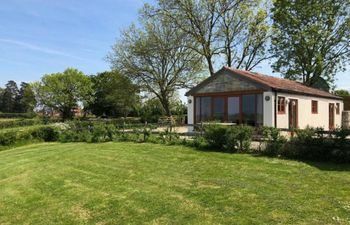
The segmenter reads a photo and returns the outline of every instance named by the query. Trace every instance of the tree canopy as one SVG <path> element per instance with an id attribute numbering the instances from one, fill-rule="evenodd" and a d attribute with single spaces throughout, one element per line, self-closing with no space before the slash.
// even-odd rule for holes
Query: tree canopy
<path id="1" fill-rule="evenodd" d="M 268 17 L 267 6 L 262 0 L 222 0 L 218 1 L 206 0 L 159 0 L 157 5 L 153 11 L 153 14 L 160 14 L 172 21 L 176 27 L 189 35 L 192 41 L 197 44 L 190 48 L 198 54 L 204 57 L 207 63 L 210 74 L 215 72 L 215 64 L 217 63 L 232 67 L 241 68 L 247 70 L 251 70 L 265 60 L 271 57 L 267 51 L 267 46 L 270 35 L 270 28 L 268 24 Z"/>
<path id="2" fill-rule="evenodd" d="M 337 96 L 346 97 L 350 96 L 350 92 L 348 90 L 338 89 L 340 90 L 336 90 L 335 89 L 334 94 L 336 94 Z"/>
<path id="3" fill-rule="evenodd" d="M 73 114 L 72 109 L 80 105 L 85 106 L 87 105 L 87 103 L 92 101 L 92 86 L 90 78 L 82 73 L 82 72 L 72 68 L 68 68 L 62 73 L 57 73 L 44 75 L 41 79 L 41 81 L 37 82 L 33 85 L 39 106 L 51 108 L 58 111 L 62 113 L 63 118 L 72 118 Z"/>
<path id="4" fill-rule="evenodd" d="M 115 117 L 122 116 L 126 117 L 139 103 L 140 99 L 138 95 L 139 89 L 135 84 L 133 84 L 129 78 L 120 74 L 118 71 L 113 71 L 109 72 L 104 72 L 91 77 L 92 82 L 93 86 L 94 98 L 93 102 L 89 106 L 90 111 L 97 116 L 102 116 Z"/>
<path id="5" fill-rule="evenodd" d="M 301 81 L 305 84 L 311 86 L 321 78 L 325 80 L 330 84 L 334 83 L 336 73 L 345 69 L 346 64 L 349 62 L 350 52 L 350 0 L 277 0 L 273 2 L 272 16 L 274 33 L 272 44 L 272 51 L 276 55 L 277 59 L 273 66 L 274 70 L 283 74 L 286 78 Z"/>
<path id="6" fill-rule="evenodd" d="M 108 57 L 112 67 L 120 71 L 127 76 L 140 87 L 142 91 L 146 91 L 155 95 L 161 103 L 167 116 L 171 116 L 170 104 L 170 100 L 174 94 L 178 89 L 192 86 L 197 80 L 198 74 L 201 70 L 202 66 L 202 59 L 188 47 L 193 46 L 193 42 L 186 33 L 179 29 L 168 19 L 158 15 L 154 16 L 148 16 L 143 12 L 140 21 L 142 25 L 140 28 L 133 25 L 123 33 L 121 38 L 114 46 Z M 147 6 L 144 11 L 148 11 Z"/>

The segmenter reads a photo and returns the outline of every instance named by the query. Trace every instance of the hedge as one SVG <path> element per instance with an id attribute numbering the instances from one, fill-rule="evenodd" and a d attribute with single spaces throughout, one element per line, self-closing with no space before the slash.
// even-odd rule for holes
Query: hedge
<path id="1" fill-rule="evenodd" d="M 33 113 L 0 113 L 0 118 L 32 118 L 36 117 L 36 115 L 33 111 Z"/>

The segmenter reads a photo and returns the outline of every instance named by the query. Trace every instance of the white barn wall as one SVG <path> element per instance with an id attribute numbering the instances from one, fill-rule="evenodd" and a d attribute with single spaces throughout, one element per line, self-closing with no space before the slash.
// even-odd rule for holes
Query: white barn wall
<path id="1" fill-rule="evenodd" d="M 325 130 L 329 130 L 329 103 L 340 103 L 340 114 L 335 114 L 334 122 L 336 127 L 341 127 L 342 121 L 343 101 L 334 99 L 320 98 L 319 97 L 307 96 L 291 94 L 283 93 L 279 93 L 276 95 L 283 97 L 287 99 L 298 99 L 298 126 L 302 129 L 308 126 L 315 127 L 321 127 L 325 129 Z M 277 128 L 288 128 L 288 104 L 286 104 L 285 114 L 277 114 Z M 311 107 L 311 101 L 313 100 L 318 101 L 318 114 L 312 114 Z"/>

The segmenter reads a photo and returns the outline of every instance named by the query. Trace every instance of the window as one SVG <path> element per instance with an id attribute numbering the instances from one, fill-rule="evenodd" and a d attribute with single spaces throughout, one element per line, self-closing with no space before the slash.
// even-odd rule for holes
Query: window
<path id="1" fill-rule="evenodd" d="M 201 106 L 200 108 L 201 112 L 201 121 L 205 122 L 206 121 L 210 121 L 211 119 L 211 97 L 202 97 L 200 98 L 201 100 L 201 104 L 200 102 Z"/>
<path id="2" fill-rule="evenodd" d="M 336 103 L 336 114 L 339 115 L 340 113 L 340 103 Z"/>
<path id="3" fill-rule="evenodd" d="M 228 120 L 229 122 L 239 124 L 240 122 L 240 97 L 238 96 L 234 97 L 228 97 Z"/>
<path id="4" fill-rule="evenodd" d="M 312 110 L 313 115 L 314 114 L 317 114 L 318 112 L 318 101 L 312 100 L 311 104 L 312 108 L 311 106 Z"/>
<path id="5" fill-rule="evenodd" d="M 225 101 L 224 97 L 217 97 L 213 98 L 213 116 L 215 121 L 219 121 L 223 122 L 224 121 L 225 113 Z"/>
<path id="6" fill-rule="evenodd" d="M 243 95 L 242 98 L 242 108 L 243 120 L 242 122 L 249 125 L 255 125 L 256 117 L 256 95 Z"/>
<path id="7" fill-rule="evenodd" d="M 241 94 L 234 96 L 207 96 L 195 97 L 195 123 L 214 121 L 218 121 L 222 122 L 226 121 L 232 123 L 238 124 L 243 123 L 255 126 L 259 126 L 263 124 L 263 94 Z"/>
<path id="8" fill-rule="evenodd" d="M 256 114 L 257 112 L 257 116 L 256 121 L 257 125 L 263 125 L 263 95 L 261 94 L 257 94 L 259 95 L 256 95 L 257 100 L 256 98 L 257 104 L 256 102 L 257 107 Z"/>
<path id="9" fill-rule="evenodd" d="M 279 115 L 280 114 L 285 114 L 285 97 L 278 97 L 278 104 L 277 106 Z"/>

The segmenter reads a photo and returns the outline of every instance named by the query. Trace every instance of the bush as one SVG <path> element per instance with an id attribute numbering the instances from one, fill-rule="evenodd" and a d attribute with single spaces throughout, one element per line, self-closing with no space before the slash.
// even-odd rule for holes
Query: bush
<path id="1" fill-rule="evenodd" d="M 12 132 L 6 132 L 0 133 L 0 145 L 6 146 L 10 145 L 15 144 L 17 139 L 17 135 L 15 131 L 10 131 Z"/>
<path id="2" fill-rule="evenodd" d="M 242 152 L 246 152 L 250 150 L 251 143 L 252 141 L 252 137 L 254 129 L 252 127 L 246 125 L 242 125 L 238 126 L 235 126 L 228 128 L 225 135 L 226 141 L 225 149 L 230 152 L 235 152 L 239 151 Z"/>
<path id="3" fill-rule="evenodd" d="M 46 142 L 50 142 L 57 141 L 59 138 L 59 133 L 57 129 L 53 127 L 45 126 L 47 127 L 41 127 L 34 129 L 31 133 L 31 134 L 33 138 L 42 140 Z"/>
<path id="4" fill-rule="evenodd" d="M 226 141 L 227 143 L 226 137 L 227 127 L 223 126 L 224 125 L 211 124 L 204 127 L 204 137 L 208 144 L 210 148 L 215 148 L 223 150 L 225 149 Z"/>
<path id="5" fill-rule="evenodd" d="M 263 153 L 268 156 L 277 156 L 281 155 L 282 152 L 287 141 L 287 139 L 281 135 L 280 131 L 276 128 L 270 127 L 263 127 L 262 130 L 263 128 L 262 134 L 263 132 L 263 138 L 265 139 L 266 143 L 265 149 L 264 149 Z"/>
<path id="6" fill-rule="evenodd" d="M 204 127 L 204 138 L 208 144 L 209 147 L 212 148 L 223 150 L 230 152 L 235 152 L 239 151 L 241 152 L 245 152 L 249 151 L 251 145 L 252 137 L 254 129 L 250 126 L 245 125 L 235 126 L 230 127 L 221 125 L 212 124 Z"/>
<path id="7" fill-rule="evenodd" d="M 111 128 L 110 130 L 106 129 L 106 125 L 105 124 L 97 123 L 93 125 L 91 132 L 91 142 L 96 142 L 94 143 L 103 142 L 111 141 L 113 138 L 114 134 Z"/>

